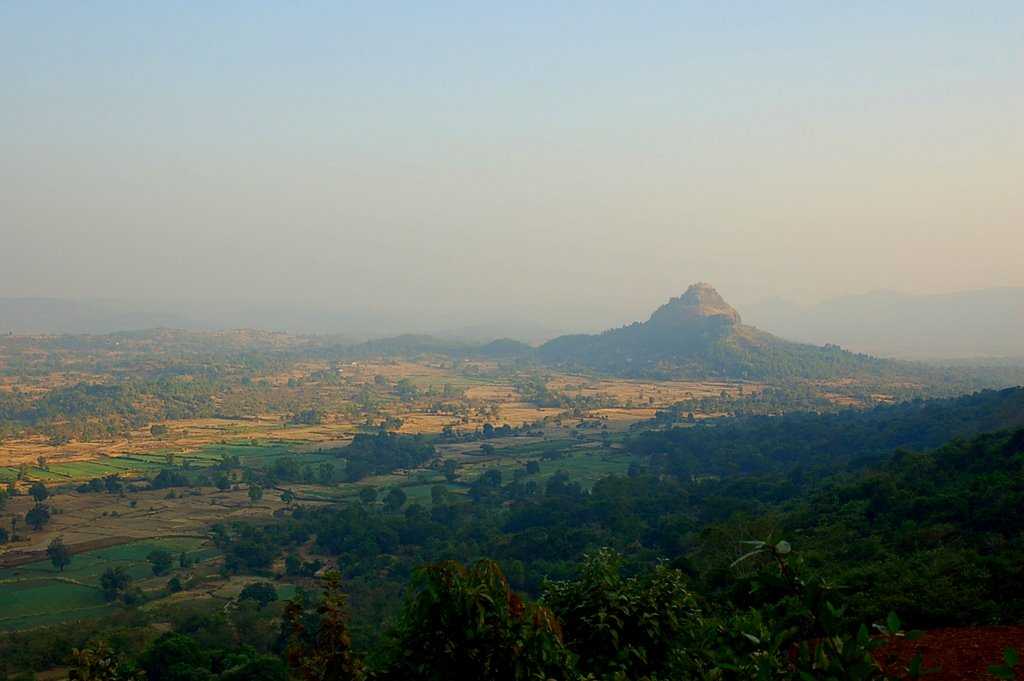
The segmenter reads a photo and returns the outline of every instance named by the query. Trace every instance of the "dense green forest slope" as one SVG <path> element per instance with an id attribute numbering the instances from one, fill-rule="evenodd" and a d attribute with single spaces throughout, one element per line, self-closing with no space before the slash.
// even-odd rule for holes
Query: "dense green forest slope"
<path id="1" fill-rule="evenodd" d="M 846 479 L 837 479 L 805 494 L 778 516 L 779 530 L 804 549 L 816 571 L 826 573 L 849 589 L 852 610 L 869 619 L 895 609 L 919 627 L 1024 621 L 1024 443 L 1024 429 L 979 436 L 969 440 L 957 440 L 928 453 L 899 452 L 880 467 Z"/>
<path id="2" fill-rule="evenodd" d="M 89 644 L 77 663 L 141 669 L 149 679 L 451 679 L 715 679 L 907 678 L 907 670 L 886 666 L 881 646 L 903 628 L 1008 624 L 1024 622 L 1024 416 L 1024 390 L 1018 389 L 855 412 L 726 420 L 708 425 L 637 434 L 622 444 L 635 459 L 628 476 L 608 476 L 587 490 L 559 471 L 538 485 L 526 468 L 523 476 L 480 475 L 463 495 L 436 488 L 430 503 L 350 504 L 314 508 L 297 505 L 282 519 L 214 526 L 226 571 L 260 576 L 274 592 L 275 567 L 283 559 L 289 573 L 311 575 L 325 563 L 339 572 L 287 605 L 265 605 L 272 628 L 254 626 L 252 607 L 241 600 L 225 610 L 162 614 L 172 631 L 156 636 L 146 609 L 129 609 L 107 624 L 12 633 L 0 643 L 0 656 L 9 671 L 70 660 L 70 648 Z M 415 453 L 420 445 L 385 436 L 359 443 L 356 452 Z M 559 469 L 559 457 L 553 452 L 538 467 Z M 880 624 L 872 638 L 861 625 Z"/>
<path id="3" fill-rule="evenodd" d="M 832 413 L 793 412 L 779 416 L 749 416 L 697 422 L 693 426 L 641 431 L 629 442 L 632 453 L 653 456 L 656 464 L 676 476 L 784 473 L 799 468 L 801 474 L 828 475 L 849 466 L 865 467 L 901 448 L 921 450 L 936 447 L 955 437 L 964 437 L 1006 428 L 1024 427 L 1024 387 L 996 391 L 990 390 L 948 399 L 915 400 L 894 404 L 877 406 L 867 410 L 845 410 Z"/>
<path id="4" fill-rule="evenodd" d="M 703 568 L 681 556 L 675 562 L 628 566 L 615 550 L 593 550 L 572 565 L 567 579 L 543 582 L 537 600 L 517 595 L 498 563 L 482 559 L 468 565 L 443 559 L 412 572 L 402 608 L 367 656 L 352 643 L 350 613 L 340 574 L 327 575 L 321 596 L 300 595 L 285 607 L 279 633 L 266 640 L 264 652 L 236 642 L 249 639 L 233 616 L 196 616 L 177 622 L 174 630 L 151 640 L 140 655 L 94 645 L 75 657 L 79 670 L 100 675 L 77 677 L 172 679 L 508 679 L 892 679 L 913 678 L 919 659 L 904 667 L 886 660 L 885 646 L 905 635 L 902 621 L 924 626 L 1020 621 L 1024 614 L 1024 522 L 1017 512 L 1024 503 L 1024 429 L 958 441 L 927 454 L 900 454 L 878 469 L 801 496 L 791 509 L 777 509 L 775 530 L 790 539 L 747 540 L 748 556 Z M 620 533 L 682 490 L 651 476 L 609 482 L 588 498 L 570 496 L 562 510 L 593 521 L 615 508 Z M 699 561 L 742 536 L 742 517 L 704 529 L 696 543 Z M 863 623 L 878 622 L 873 637 Z"/>

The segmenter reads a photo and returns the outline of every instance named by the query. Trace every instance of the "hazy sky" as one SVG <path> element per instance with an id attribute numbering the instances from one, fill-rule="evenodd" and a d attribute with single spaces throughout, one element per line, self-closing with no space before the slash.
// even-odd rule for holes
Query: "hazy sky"
<path id="1" fill-rule="evenodd" d="M 469 319 L 484 306 L 504 306 L 551 320 L 572 310 L 607 310 L 611 321 L 638 316 L 697 280 L 711 281 L 731 300 L 750 301 L 776 295 L 804 302 L 882 287 L 923 293 L 1024 283 L 1024 2 L 1002 2 L 550 2 L 266 3 L 48 2 L 0 2 L 0 296 L 34 296 L 241 300 L 343 307 L 368 305 Z"/>

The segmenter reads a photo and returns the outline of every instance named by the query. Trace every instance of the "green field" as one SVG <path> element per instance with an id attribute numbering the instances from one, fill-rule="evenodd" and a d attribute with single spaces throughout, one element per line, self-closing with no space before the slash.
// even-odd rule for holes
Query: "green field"
<path id="1" fill-rule="evenodd" d="M 302 497 L 338 501 L 355 499 L 362 487 L 375 486 L 381 494 L 391 487 L 401 487 L 407 496 L 408 502 L 427 506 L 431 505 L 431 489 L 436 485 L 444 485 L 450 492 L 465 493 L 468 487 L 487 470 L 498 469 L 502 471 L 503 485 L 512 482 L 515 471 L 524 467 L 526 462 L 534 460 L 540 462 L 541 472 L 524 478 L 543 485 L 546 480 L 560 471 L 564 471 L 583 488 L 589 490 L 601 478 L 611 475 L 625 475 L 632 460 L 629 455 L 619 450 L 597 447 L 578 447 L 579 442 L 564 439 L 495 448 L 495 453 L 477 460 L 471 456 L 460 464 L 458 481 L 449 484 L 439 471 L 430 469 L 412 471 L 410 475 L 391 474 L 369 477 L 355 483 L 341 483 L 323 494 L 304 492 Z M 562 452 L 561 458 L 554 460 L 541 460 L 541 454 L 554 449 Z"/>
<path id="2" fill-rule="evenodd" d="M 204 539 L 171 537 L 164 539 L 145 540 L 75 555 L 71 563 L 61 574 L 47 560 L 0 570 L 0 629 L 16 629 L 104 615 L 114 608 L 104 600 L 99 587 L 100 575 L 108 568 L 121 567 L 137 581 L 152 577 L 152 571 L 145 557 L 154 550 L 164 548 L 176 555 L 184 551 L 192 560 L 206 560 L 218 554 L 214 548 L 204 546 Z"/>
<path id="3" fill-rule="evenodd" d="M 0 612 L 0 629 L 15 629 L 103 614 L 110 609 L 98 588 L 50 579 L 34 579 L 9 583 L 0 583 L 0 603 L 4 604 Z"/>
<path id="4" fill-rule="evenodd" d="M 30 477 L 52 484 L 77 482 L 113 474 L 130 474 L 151 476 L 160 470 L 170 467 L 206 468 L 218 464 L 225 456 L 237 456 L 244 467 L 266 468 L 282 457 L 294 457 L 300 464 L 315 466 L 323 462 L 333 463 L 339 471 L 344 468 L 345 460 L 332 455 L 315 451 L 295 452 L 294 443 L 270 440 L 206 445 L 194 452 L 181 452 L 169 450 L 115 457 L 106 457 L 92 461 L 49 464 L 46 470 L 33 466 L 29 473 Z M 590 488 L 599 478 L 612 474 L 625 474 L 629 463 L 628 457 L 613 450 L 602 448 L 579 448 L 577 440 L 561 439 L 509 445 L 499 440 L 492 442 L 496 445 L 495 454 L 476 460 L 471 456 L 460 465 L 460 483 L 470 482 L 488 468 L 500 468 L 508 483 L 513 472 L 528 460 L 539 460 L 543 453 L 552 450 L 565 452 L 561 460 L 541 461 L 542 473 L 533 477 L 542 481 L 559 470 L 565 470 L 585 488 Z M 360 487 L 370 485 L 382 488 L 401 486 L 418 504 L 428 500 L 430 487 L 444 481 L 436 471 L 424 471 L 414 476 L 391 475 L 377 476 L 352 484 L 341 483 L 333 489 L 307 495 L 326 501 L 349 498 L 357 494 Z M 14 480 L 17 476 L 17 468 L 0 466 L 0 481 Z"/>
<path id="5" fill-rule="evenodd" d="M 63 573 L 58 572 L 47 560 L 0 570 L 0 630 L 20 629 L 107 615 L 117 606 L 106 603 L 99 587 L 100 575 L 110 567 L 122 567 L 136 583 L 151 590 L 161 588 L 168 577 L 154 578 L 145 556 L 159 547 L 178 555 L 181 551 L 200 561 L 211 559 L 218 553 L 202 539 L 169 537 L 134 542 L 75 555 Z M 497 440 L 493 454 L 461 457 L 457 481 L 449 484 L 439 470 L 429 469 L 370 477 L 356 483 L 339 483 L 332 487 L 315 487 L 301 491 L 302 499 L 329 501 L 353 501 L 363 487 L 374 486 L 383 494 L 389 487 L 400 486 L 407 494 L 408 503 L 430 506 L 432 487 L 443 484 L 452 493 L 465 494 L 472 483 L 487 470 L 501 469 L 504 485 L 529 461 L 539 461 L 540 473 L 524 477 L 541 485 L 561 470 L 587 490 L 606 475 L 626 475 L 631 458 L 620 450 L 594 446 L 580 446 L 580 442 L 567 439 L 524 443 Z M 173 462 L 176 467 L 205 468 L 219 463 L 225 456 L 238 456 L 243 466 L 266 468 L 283 456 L 293 456 L 303 465 L 330 461 L 341 469 L 345 460 L 317 452 L 294 452 L 293 443 L 269 441 L 210 444 L 192 453 L 166 451 L 54 465 L 46 471 L 33 466 L 31 475 L 51 483 L 102 477 L 114 473 L 152 474 Z M 16 477 L 17 469 L 2 468 L 0 476 Z M 541 457 L 554 449 L 561 453 L 559 458 L 546 460 Z"/>
<path id="6" fill-rule="evenodd" d="M 32 465 L 28 470 L 29 479 L 42 481 L 48 484 L 79 482 L 114 474 L 151 475 L 172 465 L 199 468 L 209 467 L 218 464 L 226 455 L 237 455 L 243 464 L 252 467 L 267 467 L 280 457 L 295 455 L 302 463 L 315 465 L 324 461 L 341 462 L 335 456 L 314 452 L 297 454 L 291 449 L 292 443 L 273 441 L 253 442 L 206 445 L 193 452 L 182 452 L 168 449 L 160 451 L 119 456 L 104 457 L 93 460 L 48 464 L 45 469 Z M 0 467 L 0 484 L 17 480 L 19 470 L 15 467 Z"/>

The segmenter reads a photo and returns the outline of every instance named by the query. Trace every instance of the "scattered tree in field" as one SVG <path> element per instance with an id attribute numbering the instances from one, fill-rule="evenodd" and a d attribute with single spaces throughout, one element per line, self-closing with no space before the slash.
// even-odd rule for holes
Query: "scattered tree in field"
<path id="1" fill-rule="evenodd" d="M 45 499 L 49 497 L 49 492 L 44 483 L 36 481 L 32 484 L 29 490 L 30 495 L 33 497 L 37 504 L 42 503 Z"/>
<path id="2" fill-rule="evenodd" d="M 169 427 L 163 424 L 155 424 L 150 427 L 150 432 L 153 437 L 158 438 L 163 438 L 169 434 Z"/>
<path id="3" fill-rule="evenodd" d="M 335 480 L 335 467 L 329 462 L 322 462 L 317 469 L 317 481 L 323 485 L 332 485 Z"/>
<path id="4" fill-rule="evenodd" d="M 62 433 L 58 433 L 51 436 L 48 440 L 48 444 L 55 447 L 65 445 L 70 443 L 71 439 L 69 435 Z"/>
<path id="5" fill-rule="evenodd" d="M 189 479 L 184 473 L 179 470 L 174 470 L 165 468 L 158 473 L 153 479 L 150 484 L 153 489 L 161 489 L 173 487 L 183 487 L 191 485 Z"/>
<path id="6" fill-rule="evenodd" d="M 289 506 L 295 501 L 296 495 L 290 490 L 285 490 L 280 497 L 282 502 Z"/>
<path id="7" fill-rule="evenodd" d="M 124 494 L 124 483 L 118 475 L 113 474 L 104 477 L 103 480 L 104 487 L 109 494 Z"/>
<path id="8" fill-rule="evenodd" d="M 126 592 L 131 581 L 131 577 L 126 573 L 122 567 L 117 567 L 107 568 L 100 577 L 100 586 L 106 600 L 113 601 L 117 599 Z"/>
<path id="9" fill-rule="evenodd" d="M 374 503 L 378 497 L 378 493 L 376 488 L 371 486 L 366 486 L 359 490 L 359 497 L 362 503 L 366 505 Z"/>
<path id="10" fill-rule="evenodd" d="M 248 491 L 248 495 L 252 504 L 254 504 L 262 499 L 263 495 L 263 486 L 254 483 L 249 485 Z"/>
<path id="11" fill-rule="evenodd" d="M 433 446 L 417 436 L 401 436 L 390 432 L 382 431 L 373 435 L 361 433 L 357 434 L 350 445 L 333 451 L 338 455 L 347 459 L 345 478 L 348 482 L 356 482 L 371 475 L 387 474 L 397 469 L 411 469 L 422 465 L 434 457 L 436 452 Z"/>
<path id="12" fill-rule="evenodd" d="M 27 523 L 37 532 L 50 521 L 50 510 L 45 504 L 37 504 L 27 512 L 25 518 Z"/>
<path id="13" fill-rule="evenodd" d="M 444 462 L 442 470 L 443 474 L 448 481 L 449 482 L 453 482 L 458 478 L 457 463 L 453 460 L 449 459 Z"/>
<path id="14" fill-rule="evenodd" d="M 415 398 L 419 392 L 414 383 L 409 378 L 404 378 L 399 380 L 395 387 L 396 394 L 403 400 L 410 400 Z"/>
<path id="15" fill-rule="evenodd" d="M 261 609 L 270 603 L 278 600 L 278 595 L 276 590 L 272 584 L 265 582 L 257 582 L 246 586 L 240 593 L 238 597 L 238 601 L 250 600 L 255 601 Z"/>
<path id="16" fill-rule="evenodd" d="M 54 567 L 63 572 L 64 568 L 71 563 L 71 555 L 70 551 L 63 541 L 61 537 L 57 537 L 51 541 L 46 550 L 47 555 Z"/>
<path id="17" fill-rule="evenodd" d="M 447 502 L 449 497 L 449 490 L 443 485 L 433 485 L 431 488 L 431 501 L 434 506 L 439 506 Z"/>
<path id="18" fill-rule="evenodd" d="M 151 565 L 152 571 L 154 575 L 159 576 L 167 574 L 170 570 L 173 564 L 174 557 L 169 551 L 162 549 L 156 549 L 147 555 L 147 560 Z"/>
<path id="19" fill-rule="evenodd" d="M 319 425 L 324 422 L 326 415 L 324 411 L 319 409 L 309 409 L 293 414 L 288 422 L 294 425 Z"/>
<path id="20" fill-rule="evenodd" d="M 502 471 L 497 468 L 492 468 L 484 472 L 480 477 L 477 482 L 480 485 L 497 489 L 501 486 L 502 480 Z"/>
<path id="21" fill-rule="evenodd" d="M 408 497 L 400 487 L 392 487 L 385 497 L 384 501 L 387 508 L 392 512 L 399 510 L 405 503 Z"/>

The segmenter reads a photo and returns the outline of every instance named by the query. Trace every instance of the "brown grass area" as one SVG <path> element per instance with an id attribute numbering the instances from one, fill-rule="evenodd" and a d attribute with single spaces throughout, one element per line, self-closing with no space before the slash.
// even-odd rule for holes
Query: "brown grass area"
<path id="1" fill-rule="evenodd" d="M 148 427 L 133 431 L 128 437 L 87 442 L 75 441 L 55 447 L 49 444 L 45 436 L 38 435 L 17 439 L 9 439 L 0 444 L 0 466 L 16 466 L 22 463 L 35 464 L 38 457 L 45 456 L 50 464 L 92 460 L 104 456 L 116 456 L 168 450 L 188 452 L 225 440 L 267 439 L 290 440 L 298 442 L 321 442 L 350 436 L 356 426 L 352 422 L 336 420 L 329 424 L 296 426 L 287 424 L 288 414 L 264 414 L 255 418 L 243 420 L 207 418 L 170 421 L 163 422 L 170 430 L 169 434 L 160 438 L 153 437 Z"/>
<path id="2" fill-rule="evenodd" d="M 53 510 L 50 523 L 39 532 L 31 531 L 21 520 L 19 532 L 26 540 L 5 544 L 0 555 L 0 565 L 22 560 L 22 556 L 34 554 L 36 561 L 52 539 L 59 536 L 76 552 L 156 537 L 179 536 L 206 536 L 205 528 L 211 524 L 249 517 L 265 517 L 286 506 L 274 490 L 267 490 L 262 500 L 254 506 L 250 503 L 245 485 L 241 489 L 222 492 L 202 487 L 200 495 L 193 496 L 183 489 L 176 489 L 177 498 L 167 498 L 169 490 L 149 490 L 135 492 L 124 498 L 102 493 L 82 494 L 72 492 L 58 495 L 48 500 Z M 10 527 L 10 515 L 22 518 L 34 502 L 29 496 L 24 495 L 11 498 L 0 519 L 6 527 Z"/>
<path id="3" fill-rule="evenodd" d="M 25 395 L 31 397 L 40 397 L 51 390 L 71 387 L 80 383 L 104 383 L 104 377 L 98 374 L 70 371 L 60 371 L 34 375 L 29 378 L 22 378 L 7 376 L 0 378 L 0 391 L 13 392 L 15 388 Z"/>
<path id="4" fill-rule="evenodd" d="M 517 390 L 513 387 L 508 385 L 492 384 L 486 385 L 475 385 L 466 389 L 465 394 L 466 399 L 473 401 L 500 402 L 499 403 L 520 401 L 521 397 Z"/>
<path id="5" fill-rule="evenodd" d="M 53 447 L 43 435 L 9 439 L 0 444 L 0 466 L 16 466 L 23 463 L 34 465 L 39 457 L 45 457 L 51 464 L 90 460 L 105 456 L 117 456 L 167 450 L 189 452 L 224 440 L 271 439 L 314 444 L 348 440 L 358 427 L 348 416 L 328 413 L 323 425 L 289 425 L 287 413 L 258 414 L 247 419 L 197 418 L 161 422 L 170 429 L 167 435 L 157 438 L 152 435 L 148 427 L 137 429 L 126 437 L 85 442 L 77 441 Z M 463 429 L 480 428 L 486 421 L 498 426 L 505 424 L 515 427 L 558 414 L 560 409 L 542 408 L 521 401 L 518 392 L 506 384 L 472 386 L 466 391 L 469 402 L 499 405 L 498 416 L 473 414 L 466 424 L 449 414 L 425 413 L 422 405 L 396 405 L 385 411 L 403 420 L 402 433 L 438 433 L 449 423 Z M 384 374 L 392 383 L 411 376 L 434 380 L 438 387 L 453 377 L 446 370 L 426 365 L 398 362 L 363 364 L 351 369 L 359 372 L 358 381 L 372 382 L 375 375 Z M 303 364 L 303 371 L 276 375 L 273 380 L 286 382 L 291 377 L 315 367 Z"/>
<path id="6" fill-rule="evenodd" d="M 590 412 L 591 415 L 606 421 L 609 430 L 616 431 L 627 430 L 630 425 L 639 421 L 653 418 L 657 409 L 653 408 L 624 409 L 622 408 L 607 408 L 605 409 L 597 409 Z"/>
<path id="7" fill-rule="evenodd" d="M 40 561 L 47 558 L 45 548 L 16 548 L 0 553 L 0 567 L 7 568 Z M 79 542 L 69 547 L 70 553 L 75 554 L 111 547 L 131 541 L 131 538 L 119 536 L 109 536 L 103 538 Z"/>
<path id="8" fill-rule="evenodd" d="M 765 388 L 763 384 L 738 381 L 646 381 L 623 379 L 599 379 L 570 375 L 554 377 L 548 384 L 549 389 L 575 396 L 606 396 L 623 405 L 631 402 L 636 405 L 654 408 L 662 408 L 686 399 L 717 396 L 724 391 L 733 396 L 756 393 Z"/>
<path id="9" fill-rule="evenodd" d="M 329 409 L 342 409 L 346 403 L 343 392 L 374 382 L 375 376 L 384 376 L 390 386 L 407 377 L 423 389 L 430 385 L 439 390 L 447 382 L 464 388 L 463 405 L 471 407 L 467 417 L 428 411 L 436 396 L 405 405 L 388 396 L 383 413 L 373 416 L 374 420 L 390 414 L 403 420 L 401 433 L 438 433 L 449 424 L 461 431 L 479 429 L 485 422 L 516 427 L 561 414 L 563 409 L 551 407 L 544 408 L 522 401 L 520 393 L 503 377 L 487 382 L 478 376 L 467 376 L 450 362 L 435 360 L 419 362 L 378 360 L 349 362 L 335 366 L 342 384 L 322 384 L 310 380 L 310 376 L 333 366 L 325 362 L 304 361 L 266 377 L 276 391 L 287 391 L 290 378 L 304 383 L 296 390 L 306 398 Z M 55 447 L 43 435 L 8 439 L 0 445 L 0 466 L 34 465 L 39 457 L 45 457 L 51 464 L 165 450 L 187 453 L 218 442 L 259 439 L 288 441 L 300 446 L 344 443 L 352 438 L 363 418 L 329 410 L 322 425 L 288 425 L 289 413 L 263 413 L 236 419 L 208 418 L 165 421 L 170 433 L 157 439 L 146 426 L 116 439 L 85 442 L 75 441 Z M 762 384 L 731 381 L 644 381 L 555 374 L 549 381 L 549 388 L 570 395 L 604 396 L 615 406 L 595 410 L 590 415 L 606 420 L 610 429 L 620 430 L 637 421 L 654 417 L 655 410 L 685 399 L 719 395 L 723 390 L 731 395 L 750 394 L 764 389 Z M 87 375 L 64 371 L 39 380 L 41 385 L 73 384 Z M 493 367 L 482 361 L 475 368 L 481 372 Z M 841 389 L 837 384 L 835 401 L 842 402 Z"/>
<path id="10" fill-rule="evenodd" d="M 439 387 L 446 382 L 453 382 L 457 379 L 449 370 L 443 368 L 437 364 L 423 363 L 396 360 L 390 361 L 355 362 L 341 368 L 345 376 L 354 377 L 361 383 L 371 383 L 377 375 L 385 376 L 391 384 L 403 379 L 409 379 L 420 385 L 433 383 Z"/>
<path id="11" fill-rule="evenodd" d="M 288 381 L 292 379 L 299 380 L 303 379 L 316 372 L 326 370 L 330 365 L 326 362 L 299 362 L 291 366 L 288 370 L 262 376 L 261 378 L 267 380 L 272 386 L 279 387 L 287 385 Z"/>

